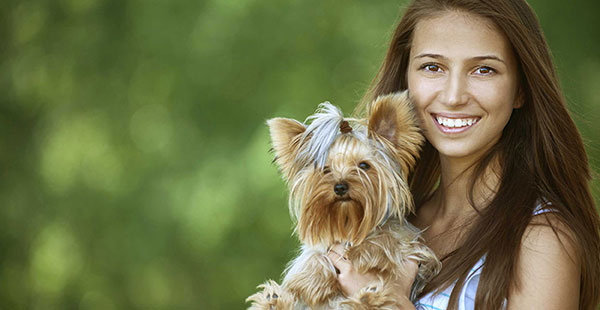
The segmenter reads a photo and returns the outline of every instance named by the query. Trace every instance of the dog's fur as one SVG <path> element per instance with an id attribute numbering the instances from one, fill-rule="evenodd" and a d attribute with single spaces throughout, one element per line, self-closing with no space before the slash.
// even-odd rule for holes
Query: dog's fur
<path id="1" fill-rule="evenodd" d="M 262 290 L 246 299 L 252 303 L 250 310 L 335 309 L 399 309 L 391 283 L 404 276 L 405 264 L 409 259 L 415 260 L 421 265 L 411 293 L 412 299 L 440 269 L 440 263 L 429 249 L 419 242 L 419 233 L 403 217 L 414 209 L 407 178 L 418 157 L 424 139 L 417 125 L 417 121 L 406 92 L 379 97 L 368 106 L 368 120 L 345 118 L 339 109 L 328 103 L 321 104 L 317 113 L 307 119 L 308 126 L 292 119 L 275 118 L 268 121 L 276 162 L 290 189 L 290 211 L 296 223 L 296 232 L 302 244 L 301 254 L 288 265 L 282 285 L 270 280 L 258 287 Z M 375 272 L 380 279 L 352 296 L 344 296 L 337 280 L 336 270 L 327 255 L 329 248 L 336 243 L 346 244 L 346 256 L 358 272 Z"/>

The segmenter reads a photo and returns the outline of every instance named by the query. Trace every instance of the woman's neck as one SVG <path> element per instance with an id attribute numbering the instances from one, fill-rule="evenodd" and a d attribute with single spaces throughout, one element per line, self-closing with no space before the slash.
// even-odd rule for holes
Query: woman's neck
<path id="1" fill-rule="evenodd" d="M 432 199 L 436 208 L 436 216 L 449 220 L 456 220 L 463 219 L 476 212 L 473 208 L 469 198 L 473 177 L 477 180 L 473 185 L 473 202 L 476 207 L 486 205 L 489 200 L 495 195 L 496 189 L 499 183 L 499 164 L 497 159 L 493 160 L 484 171 L 482 176 L 474 175 L 473 172 L 477 167 L 476 166 L 478 161 L 453 158 L 449 158 L 444 156 L 440 156 L 441 171 L 440 178 L 440 183 L 438 188 Z"/>

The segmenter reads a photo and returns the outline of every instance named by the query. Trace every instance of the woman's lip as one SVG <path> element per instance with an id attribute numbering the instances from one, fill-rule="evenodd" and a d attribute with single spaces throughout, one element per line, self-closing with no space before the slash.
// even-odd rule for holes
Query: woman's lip
<path id="1" fill-rule="evenodd" d="M 443 113 L 439 114 L 431 114 L 432 121 L 436 126 L 442 133 L 452 134 L 456 134 L 464 132 L 470 129 L 478 124 L 481 118 L 481 117 L 477 116 L 473 116 L 465 114 L 446 114 Z M 441 117 L 455 119 L 476 119 L 476 121 L 471 125 L 464 126 L 460 127 L 448 127 L 444 126 L 437 121 L 437 117 Z M 447 115 L 453 116 L 451 117 Z"/>
<path id="2" fill-rule="evenodd" d="M 431 114 L 433 117 L 437 116 L 441 116 L 441 117 L 457 119 L 458 118 L 462 119 L 471 118 L 481 118 L 480 116 L 467 114 L 444 113 L 431 113 Z"/>

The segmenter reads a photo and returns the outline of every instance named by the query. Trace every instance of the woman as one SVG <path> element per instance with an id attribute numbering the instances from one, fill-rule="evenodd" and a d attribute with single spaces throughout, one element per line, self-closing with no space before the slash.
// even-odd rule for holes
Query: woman
<path id="1" fill-rule="evenodd" d="M 567 111 L 546 43 L 534 13 L 524 0 L 415 0 L 408 8 L 396 30 L 385 60 L 366 102 L 377 96 L 408 88 L 428 141 L 410 181 L 418 210 L 410 222 L 424 230 L 423 239 L 443 262 L 443 270 L 424 290 L 415 306 L 427 309 L 596 309 L 600 296 L 600 223 L 589 189 L 590 172 L 581 137 Z M 340 259 L 344 249 L 338 245 L 329 255 L 340 271 L 339 281 L 346 294 L 351 295 L 375 278 L 374 274 L 358 274 L 346 260 Z M 416 308 L 407 298 L 417 266 L 411 265 L 411 275 L 398 284 L 399 302 L 409 309 Z"/>

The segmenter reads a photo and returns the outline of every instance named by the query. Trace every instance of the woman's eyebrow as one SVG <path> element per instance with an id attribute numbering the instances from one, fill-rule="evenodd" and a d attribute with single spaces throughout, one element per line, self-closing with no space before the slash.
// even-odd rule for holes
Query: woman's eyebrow
<path id="1" fill-rule="evenodd" d="M 477 60 L 495 60 L 503 63 L 506 64 L 505 61 L 498 57 L 494 55 L 485 55 L 483 56 L 477 56 L 472 58 L 472 59 Z"/>
<path id="2" fill-rule="evenodd" d="M 479 60 L 477 61 L 486 60 L 495 60 L 503 63 L 506 64 L 504 60 L 503 60 L 497 56 L 493 55 L 484 55 L 480 56 L 476 56 L 471 58 L 473 60 Z M 423 53 L 414 57 L 414 59 L 429 57 L 431 58 L 438 59 L 447 60 L 447 57 L 444 56 L 440 54 L 428 53 Z"/>
<path id="3" fill-rule="evenodd" d="M 448 59 L 444 56 L 439 54 L 426 53 L 422 53 L 414 57 L 415 59 L 419 58 L 423 58 L 428 57 L 438 59 Z"/>

